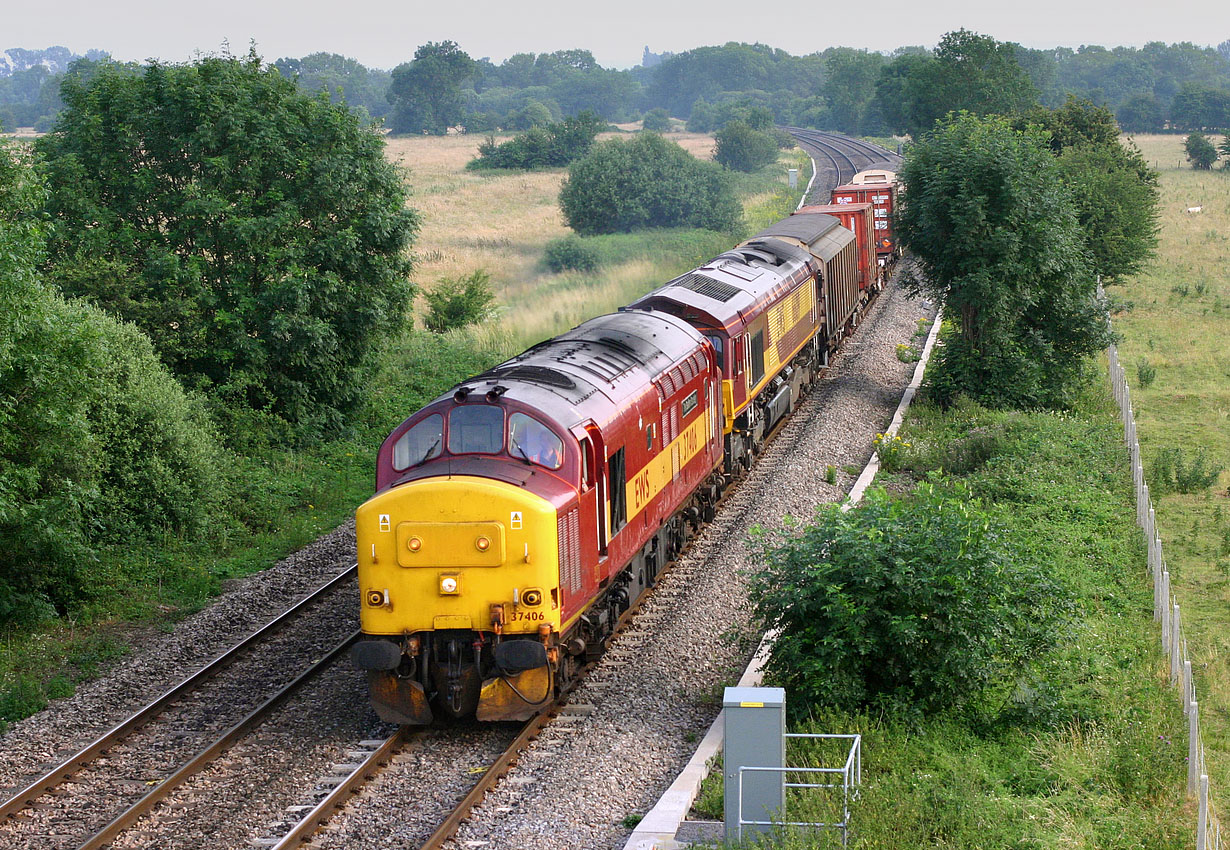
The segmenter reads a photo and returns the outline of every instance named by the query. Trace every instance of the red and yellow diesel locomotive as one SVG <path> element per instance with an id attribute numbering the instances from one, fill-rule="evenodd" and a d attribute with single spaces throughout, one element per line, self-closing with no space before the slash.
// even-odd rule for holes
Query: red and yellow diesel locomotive
<path id="1" fill-rule="evenodd" d="M 871 244 L 827 214 L 803 213 L 789 217 L 702 266 L 668 283 L 617 313 L 597 317 L 457 386 L 404 421 L 385 439 L 377 459 L 377 493 L 356 511 L 363 640 L 354 647 L 355 663 L 367 672 L 373 706 L 389 722 L 425 725 L 437 715 L 495 720 L 525 719 L 545 707 L 607 643 L 621 614 L 646 590 L 702 521 L 710 519 L 724 487 L 753 457 L 857 320 L 868 294 L 859 272 L 876 266 Z"/>

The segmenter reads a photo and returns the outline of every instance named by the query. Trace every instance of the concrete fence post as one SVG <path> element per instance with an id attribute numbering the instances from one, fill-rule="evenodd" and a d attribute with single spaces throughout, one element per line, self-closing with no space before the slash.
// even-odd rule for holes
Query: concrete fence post
<path id="1" fill-rule="evenodd" d="M 1208 777 L 1205 773 L 1199 776 L 1197 840 L 1197 850 L 1207 850 L 1208 802 Z"/>
<path id="2" fill-rule="evenodd" d="M 1155 574 L 1154 587 L 1154 622 L 1161 622 L 1165 599 L 1164 592 L 1164 583 L 1163 579 L 1164 571 L 1164 566 L 1159 566 Z"/>
<path id="3" fill-rule="evenodd" d="M 1191 797 L 1196 794 L 1199 771 L 1199 737 L 1198 704 L 1194 699 L 1187 703 L 1187 709 L 1189 721 L 1189 732 L 1187 792 Z"/>
<path id="4" fill-rule="evenodd" d="M 1183 689 L 1182 700 L 1182 704 L 1186 713 L 1195 701 L 1195 695 L 1193 687 L 1191 660 L 1185 659 L 1183 663 L 1183 680 L 1182 685 Z M 1186 651 L 1186 642 L 1184 646 Z"/>
<path id="5" fill-rule="evenodd" d="M 1168 571 L 1163 573 L 1163 600 L 1162 627 L 1162 644 L 1164 651 L 1169 652 L 1170 642 L 1170 629 L 1171 621 L 1169 615 L 1168 605 L 1170 597 L 1169 591 L 1170 585 L 1170 579 Z"/>
<path id="6" fill-rule="evenodd" d="M 1180 649 L 1181 631 L 1180 606 L 1176 601 L 1173 605 L 1173 618 L 1171 630 L 1170 665 L 1170 681 L 1172 685 L 1179 681 L 1180 665 Z"/>

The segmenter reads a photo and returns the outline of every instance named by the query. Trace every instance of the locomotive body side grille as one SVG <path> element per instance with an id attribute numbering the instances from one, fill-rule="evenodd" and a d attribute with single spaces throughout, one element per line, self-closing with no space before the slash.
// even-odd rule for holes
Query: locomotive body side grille
<path id="1" fill-rule="evenodd" d="M 561 584 L 565 584 L 571 592 L 577 592 L 581 586 L 579 523 L 578 510 L 574 508 L 566 515 L 561 515 L 557 522 L 557 533 L 560 551 L 559 559 Z"/>

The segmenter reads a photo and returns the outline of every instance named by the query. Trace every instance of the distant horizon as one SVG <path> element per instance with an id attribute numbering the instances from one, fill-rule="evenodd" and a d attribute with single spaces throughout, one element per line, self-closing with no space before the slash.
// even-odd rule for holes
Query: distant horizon
<path id="1" fill-rule="evenodd" d="M 62 41 L 41 46 L 11 45 L 0 50 L 0 55 L 15 50 L 43 51 L 62 47 L 78 57 L 85 56 L 92 52 L 107 54 L 115 61 L 143 63 L 154 60 L 170 63 L 190 62 L 201 56 L 220 55 L 226 48 L 234 56 L 247 56 L 251 41 L 239 46 L 232 42 L 223 42 L 213 49 L 196 48 L 182 58 L 160 55 L 153 55 L 140 58 L 119 55 L 105 46 L 93 45 L 84 48 L 74 47 Z M 421 45 L 417 44 L 409 50 L 405 58 L 390 65 L 367 62 L 360 56 L 329 48 L 311 49 L 301 53 L 265 52 L 257 41 L 254 45 L 262 61 L 269 64 L 284 58 L 299 58 L 318 53 L 339 55 L 356 61 L 370 69 L 390 71 L 399 65 L 412 60 L 414 52 Z M 1160 42 L 1167 45 L 1190 44 L 1199 49 L 1217 49 L 1218 44 L 1204 44 L 1188 40 L 1175 42 L 1153 39 L 1137 44 L 1116 44 L 1089 42 L 1078 44 L 1048 44 L 1044 46 L 1033 45 L 988 33 L 1002 41 L 1017 43 L 1028 49 L 1050 51 L 1065 48 L 1075 50 L 1090 47 L 1100 47 L 1112 51 L 1117 48 L 1141 49 L 1147 44 Z M 674 55 L 705 47 L 719 46 L 739 38 L 710 44 L 700 44 L 680 50 L 655 49 L 653 44 L 641 45 L 637 50 L 637 60 L 634 64 L 621 66 L 604 63 L 594 54 L 599 66 L 614 70 L 631 70 L 640 66 L 645 48 L 655 55 L 669 54 Z M 798 56 L 808 55 L 834 48 L 847 48 L 889 55 L 900 48 L 920 46 L 933 50 L 936 44 L 903 44 L 883 50 L 848 44 L 835 44 L 802 53 L 795 53 L 770 42 L 744 42 L 752 45 L 757 43 Z M 517 49 L 498 57 L 479 55 L 468 50 L 463 42 L 457 42 L 459 47 L 476 60 L 487 60 L 498 66 L 513 55 L 529 53 L 551 53 L 556 51 L 577 49 L 594 51 L 582 43 L 539 50 Z M 1225 40 L 1230 40 L 1230 31 Z"/>
<path id="2" fill-rule="evenodd" d="M 654 53 L 676 53 L 729 42 L 762 43 L 800 57 L 837 46 L 887 53 L 901 46 L 934 46 L 944 33 L 963 28 L 1035 49 L 1089 45 L 1138 48 L 1149 42 L 1215 44 L 1230 38 L 1223 5 L 1212 0 L 1184 0 L 1108 13 L 1105 3 L 1091 0 L 1036 0 L 1027 6 L 973 5 L 961 0 L 880 0 L 873 9 L 812 3 L 781 9 L 753 9 L 732 0 L 625 0 L 618 4 L 577 3 L 573 0 L 530 0 L 516 5 L 503 0 L 471 0 L 463 7 L 420 0 L 357 0 L 342 7 L 285 0 L 216 0 L 207 7 L 164 0 L 62 0 L 53 6 L 15 3 L 5 14 L 6 42 L 17 45 L 63 45 L 80 54 L 91 48 L 106 50 L 119 61 L 188 61 L 198 54 L 217 53 L 226 42 L 234 54 L 245 55 L 252 40 L 266 61 L 326 52 L 353 58 L 368 67 L 388 70 L 411 59 L 416 48 L 428 42 L 454 41 L 471 56 L 499 63 L 516 53 L 540 53 L 579 48 L 589 50 L 604 68 L 628 69 L 638 65 L 645 45 Z"/>

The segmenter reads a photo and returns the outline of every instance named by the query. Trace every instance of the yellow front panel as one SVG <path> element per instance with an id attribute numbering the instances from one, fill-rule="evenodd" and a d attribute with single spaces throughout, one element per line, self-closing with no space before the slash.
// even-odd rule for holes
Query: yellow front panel
<path id="1" fill-rule="evenodd" d="M 703 407 L 694 419 L 679 436 L 661 451 L 639 472 L 627 484 L 626 488 L 629 522 L 638 515 L 662 490 L 674 478 L 676 473 L 691 461 L 706 443 L 709 430 L 709 410 Z"/>
<path id="2" fill-rule="evenodd" d="M 541 624 L 559 628 L 557 516 L 552 504 L 522 488 L 489 479 L 459 476 L 415 481 L 385 490 L 359 507 L 356 514 L 362 630 L 367 634 L 399 635 L 437 628 L 491 629 L 491 604 L 504 604 L 506 613 L 505 633 L 536 633 Z M 531 589 L 541 591 L 539 605 L 514 604 L 514 598 Z M 454 592 L 444 592 L 442 582 L 446 577 L 456 584 Z M 475 543 L 482 536 L 491 543 L 484 552 Z M 411 538 L 419 540 L 417 552 L 408 549 Z"/>
<path id="3" fill-rule="evenodd" d="M 505 562 L 504 526 L 496 522 L 417 522 L 409 521 L 396 524 L 396 540 L 398 563 L 405 567 L 496 567 Z M 412 550 L 408 544 L 415 540 L 419 544 Z"/>

